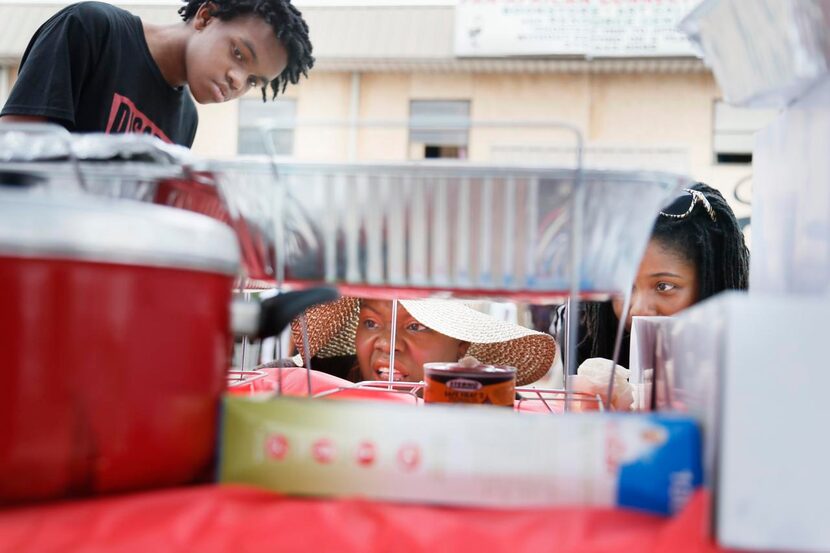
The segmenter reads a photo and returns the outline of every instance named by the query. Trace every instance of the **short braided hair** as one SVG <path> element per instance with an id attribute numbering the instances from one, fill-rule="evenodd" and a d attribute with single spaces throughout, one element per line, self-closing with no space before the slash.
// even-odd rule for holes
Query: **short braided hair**
<path id="1" fill-rule="evenodd" d="M 288 63 L 282 73 L 269 83 L 272 93 L 272 99 L 285 90 L 288 83 L 297 84 L 301 75 L 307 76 L 315 61 L 312 55 L 312 45 L 309 38 L 309 29 L 300 12 L 289 0 L 182 0 L 186 2 L 178 11 L 185 22 L 190 21 L 203 4 L 211 4 L 211 15 L 227 22 L 237 17 L 250 14 L 259 17 L 271 26 L 277 39 L 282 42 L 288 53 Z M 262 89 L 263 101 L 267 98 L 265 85 Z"/>

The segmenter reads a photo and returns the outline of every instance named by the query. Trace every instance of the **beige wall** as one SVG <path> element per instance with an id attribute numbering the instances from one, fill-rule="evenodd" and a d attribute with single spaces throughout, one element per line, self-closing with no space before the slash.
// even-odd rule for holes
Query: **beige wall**
<path id="1" fill-rule="evenodd" d="M 210 158 L 228 158 L 235 154 L 237 146 L 238 101 L 229 103 L 202 105 L 197 103 L 197 108 L 199 119 L 199 124 L 192 150 L 202 156 Z"/>
<path id="2" fill-rule="evenodd" d="M 297 98 L 297 120 L 316 121 L 340 121 L 348 119 L 350 100 L 350 75 L 343 73 L 322 73 L 306 81 L 290 93 Z M 348 152 L 348 129 L 344 127 L 335 128 L 330 126 L 306 128 L 300 126 L 295 130 L 294 147 L 295 158 L 304 159 L 339 161 L 346 161 Z"/>
<path id="3" fill-rule="evenodd" d="M 590 88 L 591 106 L 588 131 L 589 145 L 627 145 L 655 149 L 665 147 L 686 150 L 687 164 L 681 171 L 693 178 L 719 188 L 727 197 L 739 216 L 749 215 L 749 208 L 732 201 L 732 191 L 738 180 L 751 173 L 751 166 L 715 164 L 712 148 L 713 103 L 721 95 L 711 74 L 632 74 L 626 75 L 592 75 Z"/>
<path id="4" fill-rule="evenodd" d="M 585 130 L 588 120 L 590 102 L 587 101 L 588 76 L 584 74 L 518 75 L 485 74 L 476 76 L 474 92 L 472 99 L 472 116 L 474 120 L 507 122 L 514 121 L 545 125 L 538 127 L 520 125 L 489 129 L 474 129 L 470 138 L 470 157 L 474 160 L 486 161 L 495 158 L 500 160 L 521 162 L 523 157 L 519 152 L 496 153 L 507 148 L 534 148 L 555 147 L 573 149 L 576 145 L 573 134 L 545 123 L 558 121 Z M 532 154 L 533 161 L 548 162 L 545 155 Z M 571 163 L 572 156 L 566 156 L 566 163 Z"/>
<path id="5" fill-rule="evenodd" d="M 388 127 L 362 128 L 357 137 L 357 159 L 393 161 L 407 159 L 408 132 L 406 128 L 393 124 L 407 121 L 409 116 L 410 82 L 410 75 L 401 73 L 360 74 L 360 99 L 359 106 L 360 118 L 369 121 L 394 123 Z"/>

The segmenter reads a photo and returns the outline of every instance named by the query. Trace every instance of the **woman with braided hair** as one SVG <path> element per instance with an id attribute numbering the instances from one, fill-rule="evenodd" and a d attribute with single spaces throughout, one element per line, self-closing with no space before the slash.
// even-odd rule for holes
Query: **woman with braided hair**
<path id="1" fill-rule="evenodd" d="M 273 97 L 307 73 L 314 64 L 308 26 L 290 0 L 187 0 L 179 10 L 183 22 L 167 25 L 150 24 L 121 8 L 101 2 L 80 2 L 61 9 L 36 31 L 22 58 L 19 76 L 0 115 L 0 122 L 53 122 L 73 132 L 139 133 L 155 135 L 165 141 L 191 147 L 198 123 L 194 100 L 202 104 L 223 102 L 238 98 L 253 88 L 261 88 L 264 102 L 269 87 Z"/>
<path id="2" fill-rule="evenodd" d="M 626 333 L 620 354 L 621 363 L 627 364 L 629 353 L 628 333 L 632 316 L 670 316 L 696 303 L 725 290 L 734 289 L 740 290 L 748 288 L 749 253 L 741 230 L 733 212 L 720 192 L 702 183 L 698 183 L 685 191 L 658 215 L 647 247 L 633 285 L 630 311 L 626 315 Z M 616 298 L 611 302 L 594 302 L 586 304 L 582 316 L 580 340 L 577 353 L 578 363 L 594 357 L 612 358 L 616 333 L 623 306 L 622 298 Z"/>

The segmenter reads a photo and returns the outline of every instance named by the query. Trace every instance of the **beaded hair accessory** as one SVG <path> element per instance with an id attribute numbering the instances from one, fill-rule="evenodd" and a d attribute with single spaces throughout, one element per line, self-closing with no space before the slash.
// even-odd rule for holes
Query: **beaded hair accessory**
<path id="1" fill-rule="evenodd" d="M 668 213 L 661 210 L 660 215 L 674 219 L 684 219 L 691 215 L 696 205 L 700 203 L 706 211 L 713 222 L 716 222 L 716 214 L 710 203 L 703 193 L 699 191 L 691 189 L 684 189 L 684 192 L 688 193 L 691 197 L 691 201 L 687 210 L 683 213 L 680 214 Z"/>

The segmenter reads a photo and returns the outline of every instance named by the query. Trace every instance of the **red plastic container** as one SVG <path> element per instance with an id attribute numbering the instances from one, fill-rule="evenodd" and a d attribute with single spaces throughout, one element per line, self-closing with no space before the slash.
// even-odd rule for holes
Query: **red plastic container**
<path id="1" fill-rule="evenodd" d="M 214 453 L 220 395 L 225 386 L 231 341 L 230 316 L 231 289 L 240 254 L 232 229 L 206 217 L 175 209 L 125 201 L 106 201 L 90 198 L 60 198 L 0 190 L 0 450 L 0 503 L 97 494 L 193 482 L 209 477 Z"/>

